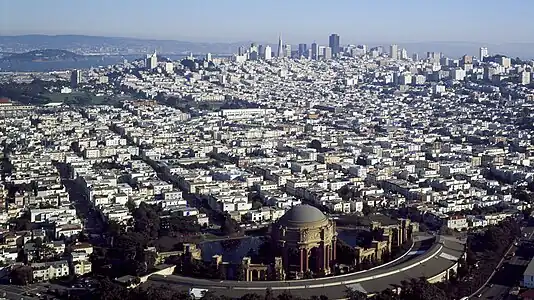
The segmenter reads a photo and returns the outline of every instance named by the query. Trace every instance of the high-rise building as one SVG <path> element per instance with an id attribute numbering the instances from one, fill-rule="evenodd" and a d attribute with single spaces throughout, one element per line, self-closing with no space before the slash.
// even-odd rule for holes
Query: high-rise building
<path id="1" fill-rule="evenodd" d="M 486 47 L 481 47 L 479 51 L 479 61 L 483 62 L 485 57 L 488 57 L 488 48 Z"/>
<path id="2" fill-rule="evenodd" d="M 268 45 L 266 45 L 265 48 L 265 50 L 263 58 L 266 60 L 270 60 L 272 56 L 272 50 L 270 46 Z"/>
<path id="3" fill-rule="evenodd" d="M 412 56 L 412 60 L 415 61 L 419 61 L 419 57 L 418 53 L 413 53 Z"/>
<path id="4" fill-rule="evenodd" d="M 205 59 L 207 62 L 211 62 L 212 61 L 212 57 L 211 53 L 207 53 Z"/>
<path id="5" fill-rule="evenodd" d="M 174 64 L 171 62 L 167 62 L 164 64 L 165 70 L 166 73 L 170 74 L 174 73 Z"/>
<path id="6" fill-rule="evenodd" d="M 395 60 L 399 59 L 398 58 L 398 45 L 394 44 L 393 43 L 390 47 L 390 58 L 394 59 Z"/>
<path id="7" fill-rule="evenodd" d="M 531 78 L 532 76 L 530 72 L 524 71 L 520 73 L 520 84 L 525 85 L 527 85 L 531 83 Z"/>
<path id="8" fill-rule="evenodd" d="M 511 66 L 511 58 L 503 56 L 502 55 L 499 59 L 499 64 L 503 66 L 505 68 L 510 68 Z"/>
<path id="9" fill-rule="evenodd" d="M 145 61 L 145 67 L 150 70 L 151 70 L 157 67 L 157 54 L 155 50 L 153 54 L 148 54 Z"/>
<path id="10" fill-rule="evenodd" d="M 335 34 L 331 34 L 329 37 L 329 46 L 332 50 L 332 53 L 334 57 L 337 57 L 339 55 L 340 51 L 340 39 L 339 35 Z"/>
<path id="11" fill-rule="evenodd" d="M 259 45 L 258 48 L 258 54 L 260 58 L 260 59 L 264 58 L 265 54 L 265 49 L 264 45 Z"/>
<path id="12" fill-rule="evenodd" d="M 249 49 L 249 59 L 252 60 L 257 60 L 259 59 L 259 55 L 258 46 L 254 43 L 252 43 Z"/>
<path id="13" fill-rule="evenodd" d="M 323 59 L 326 60 L 332 59 L 333 52 L 331 47 L 324 47 L 323 52 Z"/>
<path id="14" fill-rule="evenodd" d="M 406 49 L 402 48 L 400 51 L 400 58 L 404 60 L 407 60 L 408 58 L 408 53 Z"/>
<path id="15" fill-rule="evenodd" d="M 80 70 L 75 69 L 71 71 L 70 81 L 72 89 L 73 88 L 77 88 L 81 82 L 82 81 L 81 72 Z"/>
<path id="16" fill-rule="evenodd" d="M 319 45 L 315 42 L 311 44 L 311 59 L 316 60 L 318 60 L 319 54 Z"/>
<path id="17" fill-rule="evenodd" d="M 298 45 L 298 55 L 299 57 L 306 56 L 307 56 L 308 51 L 307 50 L 307 44 L 302 44 L 302 43 Z"/>
<path id="18" fill-rule="evenodd" d="M 286 44 L 285 46 L 284 44 L 284 56 L 290 58 L 292 57 L 292 49 L 290 44 Z"/>
<path id="19" fill-rule="evenodd" d="M 283 48 L 282 37 L 280 33 L 278 43 L 277 56 L 279 58 L 280 58 L 284 56 Z"/>

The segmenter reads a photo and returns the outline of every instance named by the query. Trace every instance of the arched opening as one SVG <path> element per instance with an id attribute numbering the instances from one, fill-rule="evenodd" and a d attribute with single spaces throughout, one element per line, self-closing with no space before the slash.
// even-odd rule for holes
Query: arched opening
<path id="1" fill-rule="evenodd" d="M 255 269 L 254 268 L 251 272 L 251 277 L 252 281 L 260 280 L 259 279 L 259 271 Z"/>
<path id="2" fill-rule="evenodd" d="M 293 248 L 290 248 L 286 251 L 288 251 L 288 264 L 290 271 L 300 271 L 300 253 L 297 249 Z"/>
<path id="3" fill-rule="evenodd" d="M 315 247 L 311 249 L 308 257 L 308 269 L 315 273 L 321 272 L 320 271 L 320 265 L 319 261 L 321 252 L 318 247 Z"/>

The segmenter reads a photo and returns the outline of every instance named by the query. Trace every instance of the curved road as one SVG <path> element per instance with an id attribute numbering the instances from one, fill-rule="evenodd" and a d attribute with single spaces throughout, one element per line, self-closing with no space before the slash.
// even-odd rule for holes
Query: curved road
<path id="1" fill-rule="evenodd" d="M 434 242 L 433 239 L 421 239 L 413 244 L 411 250 L 392 262 L 367 270 L 349 274 L 313 279 L 285 281 L 255 281 L 251 282 L 231 281 L 221 281 L 193 278 L 174 275 L 165 276 L 155 275 L 149 277 L 149 283 L 166 283 L 191 288 L 202 288 L 230 294 L 236 296 L 258 291 L 262 291 L 269 287 L 273 290 L 283 291 L 288 290 L 299 290 L 299 294 L 307 291 L 317 295 L 329 293 L 329 290 L 337 290 L 338 295 L 326 294 L 332 298 L 339 297 L 339 291 L 343 292 L 346 286 L 368 293 L 380 291 L 396 284 L 400 284 L 402 280 L 424 276 L 430 278 L 440 273 L 454 264 L 463 251 L 463 245 L 453 240 L 437 237 L 438 242 Z"/>

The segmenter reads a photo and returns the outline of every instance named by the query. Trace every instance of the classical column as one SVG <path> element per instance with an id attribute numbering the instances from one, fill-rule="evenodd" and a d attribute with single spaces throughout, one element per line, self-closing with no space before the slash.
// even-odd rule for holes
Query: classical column
<path id="1" fill-rule="evenodd" d="M 329 268 L 328 251 L 328 245 L 324 245 L 326 244 L 323 242 L 322 243 L 322 256 L 323 260 L 322 265 L 323 269 L 326 270 Z"/>
<path id="2" fill-rule="evenodd" d="M 307 272 L 309 269 L 309 250 L 306 248 L 304 248 L 304 272 Z"/>
<path id="3" fill-rule="evenodd" d="M 289 259 L 289 255 L 287 247 L 284 244 L 282 251 L 282 258 L 283 268 L 286 270 L 288 270 L 290 265 Z"/>
<path id="4" fill-rule="evenodd" d="M 321 242 L 321 263 L 320 265 L 322 269 L 323 267 L 323 271 L 326 275 L 328 269 L 331 267 L 328 264 L 328 258 L 325 256 L 329 253 L 328 252 L 324 243 L 325 242 Z"/>
<path id="5" fill-rule="evenodd" d="M 316 264 L 316 268 L 315 272 L 324 272 L 323 259 L 324 259 L 323 250 L 322 244 L 317 248 L 316 253 L 316 258 L 315 256 L 316 261 L 315 266 Z"/>
<path id="6" fill-rule="evenodd" d="M 303 269 L 304 267 L 304 249 L 302 248 L 300 248 L 300 271 L 301 273 L 305 271 Z"/>
<path id="7" fill-rule="evenodd" d="M 336 249 L 337 248 L 336 245 L 336 240 L 334 237 L 333 241 L 332 250 L 332 260 L 335 261 L 336 261 L 336 255 L 337 257 L 336 252 L 337 252 Z"/>

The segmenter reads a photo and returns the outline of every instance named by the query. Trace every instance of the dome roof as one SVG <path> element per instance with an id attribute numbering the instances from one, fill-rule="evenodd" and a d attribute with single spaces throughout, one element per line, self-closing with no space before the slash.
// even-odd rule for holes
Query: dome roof
<path id="1" fill-rule="evenodd" d="M 308 205 L 298 205 L 293 207 L 289 210 L 280 218 L 278 223 L 281 225 L 290 226 L 295 226 L 299 227 L 311 223 L 323 223 L 328 220 L 324 213 L 315 207 Z"/>

